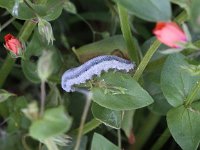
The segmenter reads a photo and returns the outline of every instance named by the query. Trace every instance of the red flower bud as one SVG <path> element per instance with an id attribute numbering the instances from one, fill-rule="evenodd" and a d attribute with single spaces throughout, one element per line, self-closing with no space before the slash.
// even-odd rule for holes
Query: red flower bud
<path id="1" fill-rule="evenodd" d="M 134 133 L 131 132 L 128 138 L 129 144 L 134 144 L 135 142 L 135 137 Z"/>
<path id="2" fill-rule="evenodd" d="M 181 48 L 180 43 L 186 43 L 188 40 L 185 33 L 183 31 L 176 23 L 172 22 L 158 22 L 156 25 L 156 26 L 153 31 L 153 32 L 156 36 L 159 41 L 164 44 L 170 47 L 175 48 Z"/>
<path id="3" fill-rule="evenodd" d="M 5 42 L 5 46 L 8 50 L 12 52 L 16 55 L 18 55 L 21 49 L 22 49 L 22 45 L 20 41 L 11 34 L 8 34 L 4 36 Z"/>

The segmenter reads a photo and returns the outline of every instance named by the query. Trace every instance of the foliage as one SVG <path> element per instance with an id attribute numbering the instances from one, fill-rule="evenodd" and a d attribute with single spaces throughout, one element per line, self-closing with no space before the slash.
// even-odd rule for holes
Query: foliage
<path id="1" fill-rule="evenodd" d="M 81 150 L 90 149 L 94 150 L 127 149 L 174 149 L 195 150 L 199 148 L 200 136 L 200 106 L 200 83 L 199 50 L 200 44 L 199 37 L 200 17 L 199 0 L 108 0 L 104 1 L 98 0 L 71 1 L 67 0 L 0 0 L 0 39 L 1 43 L 0 76 L 0 150 L 14 149 L 19 150 L 39 149 L 58 150 L 70 149 Z M 115 55 L 131 61 L 135 66 L 134 70 L 128 72 L 111 69 L 107 72 L 102 72 L 100 76 L 94 76 L 85 83 L 75 86 L 76 92 L 67 93 L 61 87 L 61 77 L 66 70 L 76 67 L 99 55 Z"/>

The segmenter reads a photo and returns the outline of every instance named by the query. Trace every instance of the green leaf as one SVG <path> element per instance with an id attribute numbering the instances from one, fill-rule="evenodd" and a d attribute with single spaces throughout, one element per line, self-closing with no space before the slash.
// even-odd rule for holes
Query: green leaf
<path id="1" fill-rule="evenodd" d="M 0 139 L 1 150 L 23 150 L 24 148 L 21 141 L 18 139 L 22 139 L 22 133 L 21 133 L 18 131 L 17 133 L 11 134 L 8 133 L 2 130 L 1 132 L 4 134 L 1 134 Z"/>
<path id="2" fill-rule="evenodd" d="M 29 4 L 40 17 L 46 19 L 48 21 L 54 20 L 59 17 L 62 11 L 63 7 L 63 1 L 60 1 L 58 2 L 54 0 L 48 0 L 46 4 L 45 5 L 39 4 L 34 4 L 29 2 Z M 36 16 L 34 12 L 23 2 L 19 2 L 18 9 L 16 11 L 15 15 L 11 12 L 13 12 L 13 8 L 15 4 L 15 0 L 3 1 L 5 0 L 1 1 L 0 2 L 0 7 L 7 9 L 13 16 L 19 19 L 26 20 L 33 19 L 31 18 L 36 18 Z"/>
<path id="3" fill-rule="evenodd" d="M 94 42 L 90 44 L 85 45 L 77 49 L 75 49 L 73 50 L 77 57 L 78 57 L 79 61 L 83 63 L 84 62 L 96 56 L 106 54 L 119 54 L 123 56 L 128 57 L 127 52 L 127 48 L 122 35 L 116 35 L 111 37 L 95 42 Z"/>
<path id="4" fill-rule="evenodd" d="M 11 93 L 8 92 L 8 91 L 1 89 L 0 92 L 0 103 L 5 101 L 6 100 L 11 96 L 15 96 L 15 94 Z"/>
<path id="5" fill-rule="evenodd" d="M 200 104 L 198 101 L 191 106 L 193 107 L 186 108 L 183 106 L 178 107 L 170 110 L 167 115 L 167 121 L 169 129 L 173 137 L 178 144 L 179 144 L 182 149 L 187 150 L 193 150 L 197 149 L 198 146 L 200 141 L 200 130 L 199 126 L 200 122 Z"/>
<path id="6" fill-rule="evenodd" d="M 161 90 L 160 91 L 160 88 L 158 92 L 160 93 L 155 93 L 154 95 L 150 95 L 154 98 L 154 102 L 153 104 L 149 106 L 149 109 L 153 112 L 159 115 L 166 115 L 170 108 L 172 107 L 168 102 L 164 96 Z"/>
<path id="7" fill-rule="evenodd" d="M 108 87 L 97 88 L 97 87 L 92 88 L 93 97 L 93 101 L 102 106 L 108 108 L 112 110 L 127 110 L 141 108 L 151 104 L 153 100 L 149 94 L 133 79 L 130 75 L 118 72 L 110 72 L 103 74 L 100 78 Z"/>
<path id="8" fill-rule="evenodd" d="M 41 141 L 47 139 L 47 138 L 55 136 L 61 134 L 65 132 L 70 128 L 72 121 L 71 117 L 65 114 L 64 107 L 60 106 L 56 108 L 52 108 L 45 111 L 43 118 L 42 118 L 39 120 L 33 122 L 30 128 L 29 132 L 32 137 Z"/>
<path id="9" fill-rule="evenodd" d="M 171 0 L 172 3 L 174 3 L 178 5 L 186 10 L 189 15 L 190 13 L 190 6 L 192 1 L 188 0 Z"/>
<path id="10" fill-rule="evenodd" d="M 51 21 L 56 19 L 61 15 L 63 7 L 64 1 L 63 1 L 47 0 L 47 3 L 45 4 L 46 14 L 45 16 L 42 16 L 40 17 L 48 21 Z"/>
<path id="11" fill-rule="evenodd" d="M 159 60 L 155 60 L 155 62 L 148 64 L 148 68 L 147 66 L 146 71 L 143 77 L 144 77 L 144 86 L 145 88 L 154 99 L 154 103 L 153 104 L 149 106 L 150 110 L 160 115 L 166 115 L 169 110 L 172 106 L 167 102 L 166 98 L 165 98 L 161 89 L 160 82 L 161 71 L 163 67 L 164 61 L 163 59 L 163 61 L 157 58 Z M 154 57 L 160 57 L 155 54 L 154 53 Z"/>
<path id="12" fill-rule="evenodd" d="M 124 114 L 122 124 L 122 128 L 124 131 L 127 137 L 129 138 L 132 133 L 133 123 L 133 118 L 135 117 L 133 117 L 135 113 L 135 110 L 128 110 L 130 111 L 125 111 Z"/>
<path id="13" fill-rule="evenodd" d="M 114 128 L 119 129 L 121 126 L 122 116 L 122 112 L 120 111 L 111 110 L 107 108 L 101 106 L 95 103 L 93 103 L 92 106 L 91 110 L 92 109 L 93 116 L 98 120 L 99 120 L 106 125 L 111 127 Z"/>
<path id="14" fill-rule="evenodd" d="M 109 141 L 101 135 L 96 133 L 95 132 L 92 140 L 92 143 L 91 150 L 119 150 L 119 148 L 115 145 Z"/>
<path id="15" fill-rule="evenodd" d="M 200 77 L 198 76 L 191 75 L 191 74 L 188 70 L 184 69 L 189 66 L 189 65 L 185 59 L 187 59 L 181 54 L 175 54 L 168 56 L 168 57 L 164 65 L 161 75 L 161 87 L 165 97 L 170 104 L 175 107 L 182 105 L 188 96 L 193 90 L 193 88 L 197 81 L 199 81 Z M 199 99 L 200 97 L 200 92 L 195 98 L 195 100 Z"/>
<path id="16" fill-rule="evenodd" d="M 39 83 L 40 82 L 40 78 L 39 78 L 37 73 L 37 69 L 36 65 L 32 62 L 27 60 L 23 60 L 22 63 L 22 69 L 24 73 L 24 74 L 26 77 L 26 78 L 35 83 Z"/>
<path id="17" fill-rule="evenodd" d="M 0 1 L 0 7 L 7 9 L 11 14 L 13 14 L 14 17 L 16 17 L 16 18 L 24 20 L 34 18 L 36 17 L 32 10 L 23 2 L 19 2 L 18 9 L 16 10 L 18 15 L 17 16 L 15 15 L 11 12 L 13 12 L 13 8 L 15 4 L 15 0 L 10 0 L 8 1 Z M 45 14 L 45 10 L 44 6 L 40 5 L 39 7 L 39 5 L 31 4 L 31 5 L 36 12 L 40 15 L 45 15 L 46 13 Z"/>
<path id="18" fill-rule="evenodd" d="M 200 5 L 200 1 L 198 0 L 192 0 L 192 3 L 190 8 L 191 16 L 190 14 L 191 20 L 191 22 L 193 26 L 196 31 L 200 31 L 200 11 L 199 7 Z"/>
<path id="19" fill-rule="evenodd" d="M 26 107 L 27 107 L 27 99 L 24 98 L 26 97 L 21 96 L 23 97 L 16 97 L 18 98 L 14 97 L 12 98 L 7 101 L 6 100 L 7 105 L 7 109 L 9 109 L 9 115 L 8 119 L 9 118 L 7 123 L 8 123 L 7 131 L 11 133 L 19 131 L 21 129 L 28 129 L 28 127 L 30 124 L 29 120 L 25 117 L 21 110 Z"/>
<path id="20" fill-rule="evenodd" d="M 50 89 L 48 94 L 46 98 L 47 103 L 45 104 L 48 106 L 55 106 L 62 102 L 62 98 L 59 90 L 57 86 L 55 85 L 57 84 L 49 83 L 48 84 Z"/>
<path id="21" fill-rule="evenodd" d="M 135 15 L 140 18 L 150 21 L 169 21 L 171 18 L 171 10 L 170 1 L 168 0 L 114 0 L 114 1 L 119 3 L 123 6 L 131 13 Z"/>

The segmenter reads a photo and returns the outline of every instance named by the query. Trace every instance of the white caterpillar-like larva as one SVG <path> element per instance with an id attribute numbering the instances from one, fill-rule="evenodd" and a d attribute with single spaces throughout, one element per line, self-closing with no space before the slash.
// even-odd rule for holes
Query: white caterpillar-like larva
<path id="1" fill-rule="evenodd" d="M 110 55 L 102 55 L 104 56 L 99 56 L 92 59 L 86 62 L 80 66 L 75 68 L 70 69 L 68 70 L 63 74 L 61 84 L 63 89 L 67 92 L 71 92 L 75 91 L 75 89 L 74 85 L 78 85 L 82 83 L 84 83 L 88 80 L 92 79 L 94 75 L 100 76 L 103 71 L 107 72 L 110 69 L 118 70 L 122 70 L 128 72 L 131 70 L 133 70 L 135 66 L 135 64 L 128 60 L 123 59 L 119 57 Z"/>

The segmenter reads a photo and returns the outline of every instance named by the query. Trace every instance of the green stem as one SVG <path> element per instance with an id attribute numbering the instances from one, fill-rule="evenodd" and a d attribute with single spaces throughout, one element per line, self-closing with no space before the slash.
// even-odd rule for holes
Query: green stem
<path id="1" fill-rule="evenodd" d="M 186 100 L 185 106 L 186 105 L 187 106 L 191 105 L 193 101 L 194 101 L 197 94 L 200 90 L 200 81 L 197 81 L 192 90 L 192 91 L 188 96 Z"/>
<path id="2" fill-rule="evenodd" d="M 142 148 L 152 133 L 154 129 L 157 125 L 157 124 L 160 120 L 161 117 L 152 113 L 150 113 L 147 118 L 145 122 L 141 127 L 136 135 L 136 141 L 135 145 L 131 145 L 129 149 L 129 150 L 136 149 L 134 150 L 138 150 L 142 149 Z"/>
<path id="3" fill-rule="evenodd" d="M 119 129 L 117 129 L 118 137 L 118 146 L 120 150 L 121 150 L 121 130 Z"/>
<path id="4" fill-rule="evenodd" d="M 51 140 L 53 139 L 47 139 L 45 140 L 44 141 L 45 146 L 46 145 L 48 150 L 59 150 L 58 146 L 56 145 L 54 141 Z"/>
<path id="5" fill-rule="evenodd" d="M 15 61 L 16 60 L 10 57 L 12 56 L 8 55 L 5 60 L 5 61 L 2 66 L 0 70 L 0 87 L 1 89 L 8 75 L 12 69 L 14 65 Z"/>
<path id="6" fill-rule="evenodd" d="M 136 64 L 139 64 L 139 55 L 138 53 L 139 47 L 136 41 L 132 36 L 130 26 L 129 24 L 128 13 L 126 9 L 118 3 L 117 6 L 118 6 L 118 10 L 120 21 L 121 30 L 125 41 L 127 46 L 128 51 L 130 58 L 136 62 Z"/>
<path id="7" fill-rule="evenodd" d="M 162 134 L 153 146 L 152 146 L 151 150 L 160 150 L 170 137 L 171 135 L 168 128 L 166 128 Z"/>
<path id="8" fill-rule="evenodd" d="M 41 83 L 41 99 L 40 112 L 40 116 L 42 117 L 44 112 L 45 106 L 46 92 L 45 82 L 43 80 Z"/>
<path id="9" fill-rule="evenodd" d="M 12 17 L 12 18 L 7 21 L 0 27 L 0 31 L 4 30 L 4 28 L 5 28 L 17 18 Z"/>
<path id="10" fill-rule="evenodd" d="M 1 89 L 7 77 L 11 71 L 15 63 L 15 59 L 11 58 L 10 54 L 9 56 L 8 54 L 7 56 L 4 63 L 3 64 L 0 70 L 0 87 Z M 19 34 L 19 39 L 24 40 L 22 41 L 26 41 L 31 34 L 35 26 L 35 23 L 31 21 L 26 21 Z"/>
<path id="11" fill-rule="evenodd" d="M 80 145 L 81 141 L 81 138 L 83 134 L 84 125 L 86 120 L 89 109 L 91 102 L 92 98 L 91 100 L 92 96 L 91 93 L 86 93 L 86 97 L 87 97 L 83 112 L 81 119 L 81 121 L 78 133 L 77 138 L 76 144 L 74 150 L 79 150 Z"/>
<path id="12" fill-rule="evenodd" d="M 136 81 L 139 80 L 139 79 L 141 76 L 144 70 L 149 62 L 153 55 L 156 51 L 159 46 L 160 46 L 160 42 L 157 40 L 155 41 L 154 41 L 152 45 L 151 45 L 149 49 L 143 58 L 141 62 L 137 68 L 135 74 L 134 73 L 134 78 Z"/>
<path id="13" fill-rule="evenodd" d="M 30 20 L 28 21 L 26 21 L 23 26 L 19 33 L 19 36 L 18 36 L 20 40 L 27 41 L 30 36 L 31 35 L 33 30 L 35 27 L 36 23 L 34 21 Z"/>
<path id="14" fill-rule="evenodd" d="M 181 24 L 188 19 L 188 16 L 186 11 L 182 11 L 174 20 L 175 21 L 179 24 Z"/>
<path id="15" fill-rule="evenodd" d="M 86 134 L 91 131 L 97 127 L 101 124 L 101 122 L 95 119 L 93 119 L 84 125 L 82 135 Z M 74 130 L 69 134 L 71 135 L 74 136 L 72 135 L 77 135 L 78 134 L 79 128 Z"/>

